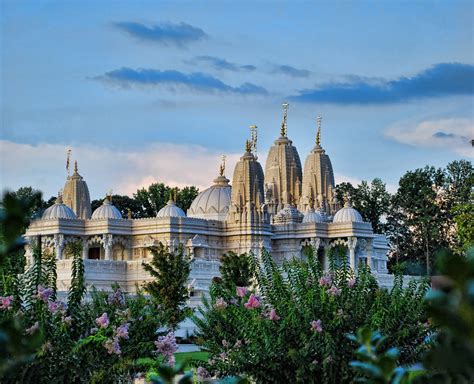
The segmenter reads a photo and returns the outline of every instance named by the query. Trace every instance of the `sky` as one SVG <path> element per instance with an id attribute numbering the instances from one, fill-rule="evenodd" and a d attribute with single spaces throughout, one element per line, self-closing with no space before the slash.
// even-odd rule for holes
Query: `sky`
<path id="1" fill-rule="evenodd" d="M 449 161 L 474 158 L 470 141 L 474 136 L 474 3 L 470 1 L 199 1 L 30 1 L 4 0 L 0 2 L 0 115 L 0 187 L 7 190 L 29 185 L 43 191 L 46 198 L 59 192 L 66 180 L 66 152 L 70 148 L 94 200 L 108 193 L 130 194 L 156 181 L 176 186 L 195 185 L 204 190 L 217 175 L 221 156 L 227 155 L 227 177 L 232 178 L 233 166 L 244 151 L 250 125 L 258 125 L 258 156 L 263 166 L 268 149 L 279 135 L 283 102 L 288 102 L 288 135 L 298 150 L 302 163 L 314 145 L 317 115 L 322 116 L 322 144 L 332 161 L 337 182 L 382 179 L 393 193 L 400 178 L 406 171 L 430 165 L 443 168 Z"/>

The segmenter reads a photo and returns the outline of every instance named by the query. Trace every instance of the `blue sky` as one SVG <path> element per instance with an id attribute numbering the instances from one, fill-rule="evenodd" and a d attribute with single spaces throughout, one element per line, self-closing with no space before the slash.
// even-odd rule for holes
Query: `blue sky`
<path id="1" fill-rule="evenodd" d="M 65 177 L 65 152 L 70 147 L 95 199 L 109 191 L 126 194 L 157 180 L 180 186 L 190 184 L 207 187 L 217 171 L 220 154 L 229 155 L 228 176 L 242 151 L 251 123 L 259 126 L 259 157 L 264 162 L 266 151 L 278 135 L 282 115 L 281 103 L 289 100 L 288 131 L 303 161 L 314 144 L 315 116 L 323 116 L 322 143 L 332 160 L 337 180 L 358 181 L 381 177 L 393 191 L 400 176 L 407 170 L 430 164 L 444 167 L 450 160 L 474 157 L 468 141 L 474 137 L 473 95 L 474 91 L 473 2 L 418 2 L 408 1 L 340 2 L 120 1 L 1 1 L 1 186 L 8 189 L 30 184 L 50 195 L 62 187 Z"/>

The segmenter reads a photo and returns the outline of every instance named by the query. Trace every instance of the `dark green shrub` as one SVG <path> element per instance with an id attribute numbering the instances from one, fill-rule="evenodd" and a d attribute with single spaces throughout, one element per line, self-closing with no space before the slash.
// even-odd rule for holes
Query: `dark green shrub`
<path id="1" fill-rule="evenodd" d="M 423 304 L 427 284 L 413 282 L 406 288 L 402 288 L 402 278 L 398 277 L 393 288 L 389 291 L 378 287 L 375 279 L 366 267 L 361 266 L 355 278 L 343 258 L 338 262 L 331 256 L 331 270 L 324 274 L 318 261 L 310 253 L 307 262 L 291 261 L 279 268 L 267 252 L 263 251 L 261 257 L 251 259 L 258 288 L 256 292 L 231 291 L 221 284 L 212 284 L 209 301 L 205 299 L 199 315 L 193 317 L 199 332 L 199 342 L 205 350 L 210 352 L 211 358 L 207 368 L 220 376 L 246 374 L 259 383 L 313 382 L 318 383 L 351 383 L 354 375 L 348 363 L 353 359 L 354 343 L 345 336 L 363 326 L 381 330 L 387 337 L 387 345 L 398 345 L 400 350 L 399 363 L 409 364 L 418 360 L 422 351 L 423 341 L 428 332 Z"/>

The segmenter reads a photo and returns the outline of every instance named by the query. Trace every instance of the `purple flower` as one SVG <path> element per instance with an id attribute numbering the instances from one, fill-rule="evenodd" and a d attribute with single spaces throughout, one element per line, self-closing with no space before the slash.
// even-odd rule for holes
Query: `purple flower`
<path id="1" fill-rule="evenodd" d="M 257 297 L 252 294 L 251 294 L 247 303 L 244 304 L 245 308 L 250 309 L 252 309 L 260 307 L 260 302 Z"/>
<path id="2" fill-rule="evenodd" d="M 210 375 L 208 371 L 203 367 L 198 367 L 196 371 L 198 381 L 202 381 L 206 379 L 210 378 Z"/>
<path id="3" fill-rule="evenodd" d="M 99 328 L 107 328 L 109 324 L 109 319 L 107 313 L 104 312 L 100 317 L 96 318 L 96 324 L 97 324 Z"/>
<path id="4" fill-rule="evenodd" d="M 72 317 L 70 316 L 66 316 L 68 317 L 64 317 L 63 322 L 68 325 L 71 325 L 72 321 Z"/>
<path id="5" fill-rule="evenodd" d="M 109 294 L 107 300 L 109 305 L 114 305 L 121 306 L 125 305 L 125 298 L 120 288 L 117 288 L 115 291 Z"/>
<path id="6" fill-rule="evenodd" d="M 238 300 L 234 297 L 233 297 L 228 301 L 233 305 L 238 305 Z"/>
<path id="7" fill-rule="evenodd" d="M 281 319 L 280 318 L 277 314 L 274 308 L 272 308 L 269 313 L 266 314 L 266 316 L 269 320 L 273 321 L 277 321 Z"/>
<path id="8" fill-rule="evenodd" d="M 37 288 L 37 298 L 44 301 L 46 303 L 53 294 L 54 292 L 52 288 L 46 288 L 40 285 Z"/>
<path id="9" fill-rule="evenodd" d="M 229 342 L 227 340 L 223 339 L 222 342 L 222 346 L 225 348 L 229 347 Z"/>
<path id="10" fill-rule="evenodd" d="M 317 319 L 319 320 L 314 320 L 310 322 L 311 328 L 311 330 L 317 332 L 317 333 L 321 333 L 323 329 L 322 330 L 322 325 L 321 320 Z"/>
<path id="11" fill-rule="evenodd" d="M 349 288 L 353 288 L 356 283 L 356 279 L 354 278 L 352 278 L 348 280 L 348 286 Z"/>
<path id="12" fill-rule="evenodd" d="M 62 312 L 64 312 L 66 307 L 65 304 L 59 301 L 49 301 L 48 304 L 48 308 L 50 312 L 51 313 L 53 314 L 59 311 Z"/>
<path id="13" fill-rule="evenodd" d="M 332 283 L 332 279 L 330 275 L 324 275 L 324 276 L 320 278 L 319 283 L 320 286 L 330 286 Z"/>
<path id="14" fill-rule="evenodd" d="M 121 350 L 118 338 L 112 338 L 114 339 L 109 339 L 105 341 L 104 346 L 109 354 L 114 354 L 121 355 Z"/>
<path id="15" fill-rule="evenodd" d="M 241 340 L 237 340 L 235 344 L 234 343 L 234 348 L 236 349 L 240 348 L 243 344 Z"/>
<path id="16" fill-rule="evenodd" d="M 174 366 L 175 361 L 174 354 L 178 348 L 175 337 L 173 332 L 169 332 L 166 336 L 159 336 L 155 343 L 156 348 L 156 352 L 163 355 L 168 365 Z"/>
<path id="17" fill-rule="evenodd" d="M 237 286 L 236 291 L 237 296 L 244 298 L 248 291 L 246 287 L 238 287 Z"/>
<path id="18" fill-rule="evenodd" d="M 213 307 L 217 310 L 221 310 L 225 309 L 228 305 L 226 301 L 221 297 L 217 299 Z"/>
<path id="19" fill-rule="evenodd" d="M 226 352 L 223 352 L 219 354 L 219 358 L 222 360 L 226 360 L 228 356 Z"/>
<path id="20" fill-rule="evenodd" d="M 332 295 L 333 296 L 339 296 L 341 293 L 341 289 L 340 289 L 333 285 L 330 289 L 327 290 L 328 294 Z"/>
<path id="21" fill-rule="evenodd" d="M 126 323 L 118 327 L 115 332 L 116 337 L 119 338 L 128 339 L 129 337 L 128 331 L 129 329 L 129 325 L 130 324 Z"/>
<path id="22" fill-rule="evenodd" d="M 9 296 L 4 296 L 6 297 L 0 296 L 0 309 L 3 310 L 10 310 L 11 308 L 11 304 L 13 300 L 13 296 L 11 295 Z"/>
<path id="23" fill-rule="evenodd" d="M 25 330 L 26 333 L 30 335 L 34 333 L 39 330 L 39 323 L 37 320 L 33 325 Z"/>

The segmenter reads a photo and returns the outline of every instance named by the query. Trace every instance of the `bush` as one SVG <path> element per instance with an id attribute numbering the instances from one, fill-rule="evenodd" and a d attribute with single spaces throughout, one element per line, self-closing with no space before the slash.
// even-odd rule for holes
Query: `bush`
<path id="1" fill-rule="evenodd" d="M 221 258 L 221 264 L 219 268 L 223 282 L 226 287 L 231 289 L 237 286 L 248 286 L 252 277 L 251 264 L 249 255 L 245 253 L 239 255 L 231 251 L 225 254 Z"/>
<path id="2" fill-rule="evenodd" d="M 387 345 L 398 345 L 400 352 L 399 363 L 404 364 L 413 363 L 420 358 L 424 339 L 428 333 L 423 299 L 427 286 L 426 282 L 411 282 L 407 288 L 402 288 L 402 278 L 397 276 L 394 288 L 389 291 L 379 288 L 375 279 L 366 266 L 361 266 L 356 277 L 343 259 L 336 262 L 336 255 L 331 255 L 330 271 L 324 275 L 320 264 L 310 252 L 307 262 L 293 260 L 278 268 L 268 252 L 262 251 L 261 259 L 251 258 L 258 291 L 252 292 L 240 287 L 236 291 L 227 289 L 225 285 L 214 283 L 211 287 L 209 300 L 204 299 L 203 306 L 194 320 L 198 327 L 198 339 L 204 350 L 210 352 L 211 358 L 206 368 L 220 376 L 246 374 L 259 383 L 269 382 L 278 383 L 294 382 L 347 383 L 354 379 L 350 364 L 356 344 L 346 337 L 346 333 L 356 333 L 357 329 L 364 326 L 379 330 L 386 336 Z"/>

